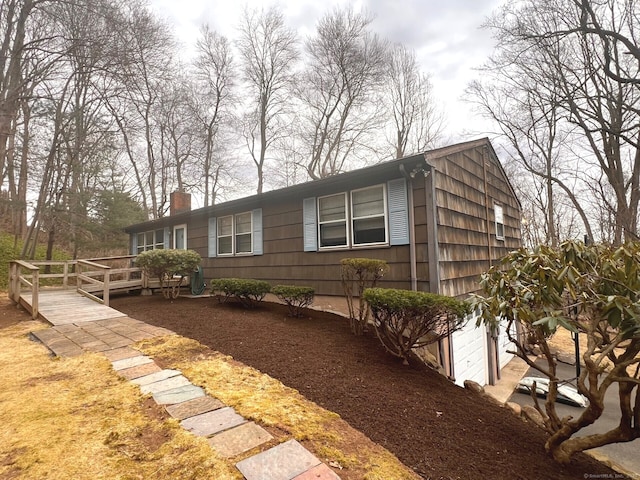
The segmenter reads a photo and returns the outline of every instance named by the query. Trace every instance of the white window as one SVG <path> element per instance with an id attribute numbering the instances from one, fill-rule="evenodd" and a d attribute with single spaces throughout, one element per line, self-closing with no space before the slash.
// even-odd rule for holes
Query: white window
<path id="1" fill-rule="evenodd" d="M 219 217 L 217 222 L 218 226 L 218 230 L 217 234 L 218 240 L 218 247 L 217 251 L 219 255 L 233 255 L 233 216 Z"/>
<path id="2" fill-rule="evenodd" d="M 404 178 L 396 178 L 382 184 L 324 197 L 311 197 L 303 199 L 303 243 L 305 252 L 310 252 L 335 248 L 354 248 L 378 245 L 408 245 L 410 241 L 410 230 L 408 210 L 408 195 L 413 193 L 408 191 L 407 184 Z M 348 192 L 350 200 L 345 201 Z"/>
<path id="3" fill-rule="evenodd" d="M 252 253 L 252 216 L 250 211 L 245 213 L 237 214 L 235 217 L 235 253 Z"/>
<path id="4" fill-rule="evenodd" d="M 164 229 L 158 229 L 158 230 L 139 233 L 137 235 L 137 254 L 148 250 L 159 249 L 165 249 L 164 240 Z"/>
<path id="5" fill-rule="evenodd" d="M 219 217 L 217 221 L 217 233 L 218 247 L 217 251 L 218 255 L 250 254 L 253 253 L 253 233 L 252 212 L 245 212 L 239 214 L 222 217 Z"/>
<path id="6" fill-rule="evenodd" d="M 381 184 L 375 186 L 351 191 L 347 197 L 347 192 L 318 198 L 318 232 L 320 248 L 360 246 L 388 243 L 386 192 L 385 185 Z M 346 202 L 348 197 L 351 202 Z"/>
<path id="7" fill-rule="evenodd" d="M 385 215 L 386 208 L 385 201 L 385 192 L 384 185 L 378 185 L 373 187 L 354 191 L 351 194 L 353 245 L 359 245 L 387 243 L 387 233 Z"/>
<path id="8" fill-rule="evenodd" d="M 340 194 L 323 197 L 318 198 L 318 220 L 320 247 L 334 247 L 347 246 L 347 220 L 346 197 L 345 192 Z"/>
<path id="9" fill-rule="evenodd" d="M 504 240 L 504 224 L 503 211 L 503 207 L 499 205 L 494 205 L 495 224 L 496 230 L 496 239 L 500 240 Z"/>
<path id="10" fill-rule="evenodd" d="M 186 224 L 182 224 L 174 227 L 173 232 L 173 249 L 187 249 L 187 228 Z"/>

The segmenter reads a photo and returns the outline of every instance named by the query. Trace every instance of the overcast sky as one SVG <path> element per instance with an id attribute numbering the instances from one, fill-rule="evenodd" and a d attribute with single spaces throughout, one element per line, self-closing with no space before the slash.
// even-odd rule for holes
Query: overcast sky
<path id="1" fill-rule="evenodd" d="M 447 116 L 447 137 L 454 141 L 466 139 L 465 134 L 475 137 L 479 136 L 478 132 L 487 128 L 480 119 L 474 117 L 470 106 L 461 101 L 467 83 L 479 75 L 474 69 L 483 63 L 494 47 L 489 32 L 479 29 L 486 17 L 502 4 L 504 0 L 366 0 L 351 2 L 344 0 L 250 0 L 246 1 L 186 0 L 150 0 L 154 12 L 173 27 L 175 35 L 188 51 L 197 36 L 200 25 L 206 23 L 219 33 L 231 39 L 236 37 L 236 30 L 243 6 L 256 7 L 280 6 L 290 27 L 298 30 L 302 40 L 313 33 L 316 22 L 327 11 L 337 5 L 344 6 L 351 4 L 355 11 L 365 10 L 376 16 L 371 29 L 392 42 L 400 42 L 415 50 L 425 72 L 431 75 L 435 96 Z"/>

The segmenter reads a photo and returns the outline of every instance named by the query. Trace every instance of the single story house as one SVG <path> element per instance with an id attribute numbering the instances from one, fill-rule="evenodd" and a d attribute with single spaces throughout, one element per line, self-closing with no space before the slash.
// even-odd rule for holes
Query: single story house
<path id="1" fill-rule="evenodd" d="M 463 299 L 479 290 L 478 276 L 507 253 L 521 245 L 521 206 L 489 140 L 483 138 L 437 149 L 330 177 L 194 210 L 190 209 L 190 195 L 177 192 L 172 194 L 171 216 L 127 227 L 133 253 L 158 248 L 190 248 L 202 255 L 205 278 L 243 277 L 266 280 L 273 284 L 311 285 L 318 295 L 343 295 L 340 280 L 340 260 L 349 256 L 386 259 L 391 269 L 378 286 L 434 292 Z M 464 330 L 455 333 L 439 347 L 440 360 L 445 369 L 459 383 L 471 379 L 481 384 L 494 383 L 502 366 L 511 358 L 506 352 L 505 334 L 495 339 L 472 320 Z"/>

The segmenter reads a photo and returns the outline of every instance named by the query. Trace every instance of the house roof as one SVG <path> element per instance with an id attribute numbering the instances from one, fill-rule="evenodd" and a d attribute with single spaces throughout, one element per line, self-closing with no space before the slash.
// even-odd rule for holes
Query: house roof
<path id="1" fill-rule="evenodd" d="M 149 230 L 178 223 L 194 216 L 217 216 L 236 212 L 242 209 L 251 209 L 270 202 L 290 198 L 308 197 L 326 194 L 328 189 L 336 190 L 342 188 L 347 190 L 364 186 L 369 182 L 385 178 L 391 179 L 398 177 L 398 173 L 407 175 L 415 168 L 430 169 L 434 167 L 427 162 L 429 158 L 438 158 L 476 147 L 486 145 L 490 148 L 493 157 L 498 165 L 502 168 L 488 138 L 480 139 L 431 150 L 426 152 L 388 161 L 318 180 L 311 181 L 238 199 L 193 210 L 174 215 L 129 226 L 124 230 L 129 233 L 144 230 Z M 512 188 L 511 193 L 515 196 Z"/>

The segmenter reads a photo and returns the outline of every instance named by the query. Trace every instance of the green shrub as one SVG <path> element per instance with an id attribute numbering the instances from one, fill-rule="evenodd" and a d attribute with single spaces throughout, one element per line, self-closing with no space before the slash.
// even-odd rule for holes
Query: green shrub
<path id="1" fill-rule="evenodd" d="M 196 252 L 192 250 L 166 249 L 160 249 L 156 250 L 151 250 L 140 253 L 135 260 L 136 265 L 144 270 L 150 277 L 156 277 L 160 280 L 161 290 L 166 299 L 178 297 L 180 287 L 184 277 L 192 273 L 197 268 L 201 261 L 200 255 Z"/>
<path id="2" fill-rule="evenodd" d="M 357 335 L 363 335 L 369 316 L 369 310 L 363 298 L 363 293 L 366 288 L 371 288 L 375 287 L 379 279 L 383 277 L 387 272 L 389 268 L 387 263 L 383 260 L 363 258 L 346 258 L 341 260 L 341 281 L 346 297 L 349 310 L 351 332 Z M 357 316 L 354 303 L 354 297 L 358 298 Z"/>
<path id="3" fill-rule="evenodd" d="M 271 288 L 270 284 L 266 281 L 250 279 L 228 278 L 214 279 L 210 282 L 211 292 L 223 296 L 223 302 L 232 297 L 236 298 L 244 307 L 253 308 L 255 304 L 263 300 L 266 294 L 270 292 Z"/>
<path id="4" fill-rule="evenodd" d="M 295 317 L 302 317 L 302 309 L 312 304 L 314 297 L 314 289 L 311 287 L 284 285 L 277 285 L 270 290 L 275 295 L 288 306 L 290 316 Z"/>
<path id="5" fill-rule="evenodd" d="M 403 359 L 407 362 L 412 349 L 425 346 L 446 337 L 464 326 L 465 318 L 470 312 L 470 304 L 449 297 L 425 292 L 393 289 L 372 288 L 364 290 L 364 298 L 370 307 L 373 314 L 375 331 L 379 339 L 387 351 L 394 355 Z"/>

